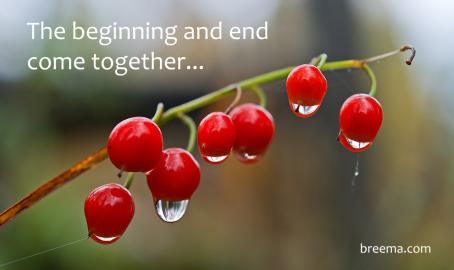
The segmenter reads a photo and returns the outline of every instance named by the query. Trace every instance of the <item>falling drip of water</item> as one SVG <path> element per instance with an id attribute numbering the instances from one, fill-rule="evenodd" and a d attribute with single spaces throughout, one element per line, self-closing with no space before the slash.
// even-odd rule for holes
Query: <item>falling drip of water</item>
<path id="1" fill-rule="evenodd" d="M 103 237 L 93 234 L 91 234 L 90 237 L 91 238 L 98 243 L 103 244 L 111 244 L 115 242 L 120 239 L 120 236 L 108 237 Z"/>
<path id="2" fill-rule="evenodd" d="M 359 162 L 360 164 L 359 159 L 360 159 L 359 156 L 359 152 L 356 156 L 356 160 L 354 169 L 353 178 L 351 183 L 353 192 L 356 185 L 356 183 L 357 177 L 358 177 L 360 173 L 359 168 Z"/>
<path id="3" fill-rule="evenodd" d="M 305 106 L 294 103 L 291 104 L 291 105 L 294 112 L 299 116 L 303 117 L 307 117 L 314 113 L 319 107 L 320 105 Z"/>
<path id="4" fill-rule="evenodd" d="M 357 154 L 355 166 L 354 176 L 357 177 L 355 176 L 359 176 L 360 172 L 359 174 L 359 154 Z"/>
<path id="5" fill-rule="evenodd" d="M 371 142 L 361 142 L 353 140 L 347 137 L 345 137 L 347 141 L 350 145 L 352 148 L 357 149 L 362 149 L 370 145 Z"/>
<path id="6" fill-rule="evenodd" d="M 204 159 L 211 163 L 216 164 L 221 163 L 227 159 L 228 155 L 224 155 L 226 156 L 203 156 Z"/>
<path id="7" fill-rule="evenodd" d="M 188 198 L 187 200 L 175 201 L 157 200 L 155 207 L 158 215 L 163 221 L 170 223 L 175 222 L 181 219 L 184 215 L 186 211 L 189 202 Z"/>

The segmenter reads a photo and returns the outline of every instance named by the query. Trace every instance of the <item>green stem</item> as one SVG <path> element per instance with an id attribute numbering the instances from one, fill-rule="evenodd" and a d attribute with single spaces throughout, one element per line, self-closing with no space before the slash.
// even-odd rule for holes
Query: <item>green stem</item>
<path id="1" fill-rule="evenodd" d="M 161 101 L 160 103 L 158 103 L 155 113 L 151 120 L 156 123 L 161 117 L 164 110 L 164 105 Z"/>
<path id="2" fill-rule="evenodd" d="M 135 173 L 131 172 L 129 173 L 128 174 L 126 181 L 124 182 L 124 186 L 126 189 L 130 189 L 131 186 L 133 182 L 135 175 Z"/>
<path id="3" fill-rule="evenodd" d="M 267 103 L 267 99 L 266 95 L 261 87 L 257 85 L 251 87 L 254 92 L 255 92 L 258 97 L 260 106 L 263 106 L 261 107 L 266 108 Z"/>
<path id="4" fill-rule="evenodd" d="M 291 66 L 266 73 L 241 81 L 219 89 L 215 91 L 165 111 L 162 116 L 157 122 L 159 125 L 163 125 L 175 118 L 180 113 L 186 113 L 200 108 L 213 103 L 232 93 L 236 90 L 237 86 L 241 87 L 244 91 L 251 90 L 254 85 L 260 85 L 286 78 L 291 71 L 295 68 L 295 66 Z M 362 68 L 365 63 L 361 60 L 344 60 L 342 61 L 327 62 L 319 69 L 324 70 L 332 70 L 350 68 Z"/>
<path id="5" fill-rule="evenodd" d="M 369 78 L 371 83 L 369 95 L 372 96 L 374 96 L 376 93 L 377 84 L 377 80 L 375 75 L 373 71 L 369 66 L 368 64 L 364 64 L 362 68 L 365 71 Z"/>
<path id="6" fill-rule="evenodd" d="M 310 65 L 314 65 L 320 68 L 319 65 L 321 66 L 326 62 L 327 56 L 326 54 L 321 54 L 315 57 L 313 57 L 309 63 Z M 322 62 L 322 65 L 320 65 L 320 62 Z"/>
<path id="7" fill-rule="evenodd" d="M 189 136 L 187 148 L 186 148 L 188 152 L 192 152 L 193 149 L 195 145 L 196 140 L 196 136 L 197 130 L 196 125 L 192 118 L 185 114 L 181 113 L 179 113 L 177 117 L 189 128 Z"/>
<path id="8" fill-rule="evenodd" d="M 242 91 L 241 87 L 237 86 L 236 89 L 236 94 L 234 99 L 224 112 L 227 114 L 237 105 L 240 100 L 242 95 Z"/>
<path id="9" fill-rule="evenodd" d="M 180 113 L 186 113 L 218 101 L 224 97 L 234 92 L 238 86 L 245 90 L 250 90 L 252 86 L 257 85 L 263 84 L 282 79 L 286 77 L 294 67 L 285 68 L 270 72 L 250 78 L 228 86 L 222 88 L 210 93 L 188 102 L 172 108 L 165 112 L 164 113 L 161 118 L 158 122 L 159 125 L 163 125 L 176 117 Z"/>

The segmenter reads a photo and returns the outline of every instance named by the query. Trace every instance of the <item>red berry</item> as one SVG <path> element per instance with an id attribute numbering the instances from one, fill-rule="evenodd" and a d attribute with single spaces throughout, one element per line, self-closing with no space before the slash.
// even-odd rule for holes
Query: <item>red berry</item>
<path id="1" fill-rule="evenodd" d="M 355 94 L 348 98 L 343 104 L 341 108 L 339 117 L 340 127 L 340 135 L 339 139 L 342 145 L 346 146 L 347 149 L 354 152 L 359 152 L 368 149 L 374 140 L 381 126 L 383 117 L 383 111 L 379 102 L 371 96 L 366 94 Z"/>
<path id="2" fill-rule="evenodd" d="M 134 117 L 124 120 L 114 127 L 109 137 L 107 146 L 109 158 L 115 166 L 121 170 L 132 172 L 146 172 L 152 169 L 162 157 L 163 142 L 161 130 L 154 122 L 147 118 L 143 117 Z"/>
<path id="3" fill-rule="evenodd" d="M 287 78 L 286 85 L 287 93 L 291 110 L 297 116 L 305 118 L 312 116 L 319 108 L 327 91 L 327 83 L 326 79 L 322 73 L 316 66 L 305 64 L 297 67 L 290 72 Z"/>
<path id="4" fill-rule="evenodd" d="M 246 163 L 251 163 L 257 160 L 264 154 L 273 137 L 275 129 L 273 118 L 267 110 L 260 106 L 253 104 L 243 104 L 233 109 L 230 114 L 236 129 L 236 138 L 234 146 L 234 150 L 239 160 Z"/>
<path id="5" fill-rule="evenodd" d="M 118 240 L 125 231 L 133 218 L 135 207 L 132 197 L 129 191 L 119 184 L 112 183 L 98 187 L 91 192 L 86 199 L 84 208 L 87 225 L 90 237 L 97 242 L 103 244 L 109 244 Z"/>
<path id="6" fill-rule="evenodd" d="M 177 148 L 171 148 L 164 150 L 163 157 L 154 169 L 147 173 L 147 181 L 150 189 L 155 200 L 176 201 L 186 200 L 190 198 L 199 185 L 201 176 L 199 166 L 197 162 L 189 152 L 183 149 Z"/>
<path id="7" fill-rule="evenodd" d="M 232 119 L 227 114 L 220 112 L 213 112 L 206 116 L 201 122 L 198 128 L 198 142 L 199 150 L 203 158 L 209 163 L 216 164 L 223 162 L 228 157 L 235 142 L 236 132 Z"/>

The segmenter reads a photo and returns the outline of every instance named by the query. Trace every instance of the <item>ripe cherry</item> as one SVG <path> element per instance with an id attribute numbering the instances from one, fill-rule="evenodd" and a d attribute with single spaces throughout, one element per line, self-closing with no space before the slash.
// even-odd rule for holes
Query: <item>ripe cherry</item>
<path id="1" fill-rule="evenodd" d="M 201 122 L 198 128 L 198 146 L 202 157 L 208 162 L 214 164 L 218 164 L 226 160 L 235 142 L 236 134 L 235 126 L 230 116 L 221 112 L 213 112 L 206 116 Z"/>
<path id="2" fill-rule="evenodd" d="M 155 201 L 155 206 L 158 216 L 163 220 L 167 222 L 175 222 L 182 218 L 186 210 L 189 200 L 199 185 L 201 176 L 199 166 L 197 162 L 189 152 L 183 149 L 177 148 L 169 148 L 164 150 L 162 159 L 154 169 L 147 173 L 147 182 Z"/>
<path id="3" fill-rule="evenodd" d="M 305 118 L 309 117 L 316 113 L 320 106 L 327 91 L 327 83 L 326 79 L 320 70 L 315 65 L 305 64 L 297 67 L 290 72 L 287 78 L 286 85 L 290 108 L 295 115 Z"/>
<path id="4" fill-rule="evenodd" d="M 348 98 L 343 104 L 341 108 L 339 117 L 340 127 L 339 141 L 345 148 L 353 152 L 359 152 L 367 150 L 373 142 L 381 126 L 383 117 L 383 111 L 379 102 L 371 96 L 366 94 L 355 94 Z"/>
<path id="5" fill-rule="evenodd" d="M 188 151 L 180 148 L 170 148 L 163 151 L 163 157 L 154 169 L 147 173 L 147 181 L 150 189 L 153 195 L 156 199 L 170 200 L 175 201 L 189 199 L 198 186 L 200 181 L 200 169 L 198 163 Z"/>
<path id="6" fill-rule="evenodd" d="M 154 122 L 147 118 L 143 117 L 132 117 L 121 122 L 114 127 L 109 137 L 107 146 L 109 158 L 115 166 L 121 170 L 132 172 L 146 172 L 152 169 L 162 157 L 163 142 L 161 130 Z"/>
<path id="7" fill-rule="evenodd" d="M 119 184 L 112 183 L 110 184 L 106 184 L 95 189 L 89 194 L 85 201 L 84 209 L 89 235 L 96 242 L 103 244 L 110 244 L 118 240 L 125 231 L 133 218 L 135 208 L 132 196 L 128 190 Z"/>
<path id="8" fill-rule="evenodd" d="M 245 163 L 251 163 L 257 161 L 265 152 L 273 137 L 275 129 L 274 122 L 271 114 L 264 108 L 255 104 L 248 103 L 239 106 L 233 109 L 230 113 L 230 115 L 236 128 L 236 138 L 234 146 L 234 150 L 238 159 Z"/>

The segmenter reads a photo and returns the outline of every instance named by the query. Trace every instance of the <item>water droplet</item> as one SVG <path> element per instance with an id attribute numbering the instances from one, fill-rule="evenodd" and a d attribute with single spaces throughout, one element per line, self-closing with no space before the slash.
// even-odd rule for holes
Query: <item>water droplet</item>
<path id="1" fill-rule="evenodd" d="M 202 156 L 204 159 L 210 163 L 214 164 L 218 164 L 221 163 L 227 159 L 228 155 L 224 155 L 226 156 Z"/>
<path id="2" fill-rule="evenodd" d="M 119 239 L 120 239 L 120 236 L 108 237 L 104 237 L 98 236 L 94 234 L 91 234 L 90 237 L 95 241 L 98 243 L 103 244 L 111 244 L 115 242 Z"/>
<path id="3" fill-rule="evenodd" d="M 357 178 L 358 177 L 360 173 L 359 172 L 360 161 L 358 160 L 360 159 L 359 152 L 356 156 L 356 160 L 354 170 L 353 178 L 351 183 L 352 191 L 353 193 L 355 190 L 355 189 Z"/>
<path id="4" fill-rule="evenodd" d="M 242 162 L 247 163 L 252 163 L 258 160 L 261 156 L 259 155 L 252 155 L 245 152 L 240 152 L 242 153 L 236 153 L 237 158 Z"/>
<path id="5" fill-rule="evenodd" d="M 184 215 L 186 211 L 189 201 L 189 200 L 174 201 L 158 200 L 157 201 L 155 205 L 156 211 L 158 215 L 163 221 L 171 223 L 180 220 Z"/>
<path id="6" fill-rule="evenodd" d="M 347 137 L 345 137 L 347 141 L 352 148 L 360 150 L 360 149 L 364 149 L 365 148 L 371 144 L 371 142 L 361 142 L 350 139 Z"/>
<path id="7" fill-rule="evenodd" d="M 291 103 L 293 111 L 299 116 L 302 117 L 308 117 L 315 113 L 319 107 L 320 105 L 305 106 L 294 103 Z"/>
<path id="8" fill-rule="evenodd" d="M 354 174 L 355 177 L 359 176 L 360 173 L 359 168 L 359 154 L 357 154 L 356 157 L 355 167 Z"/>

